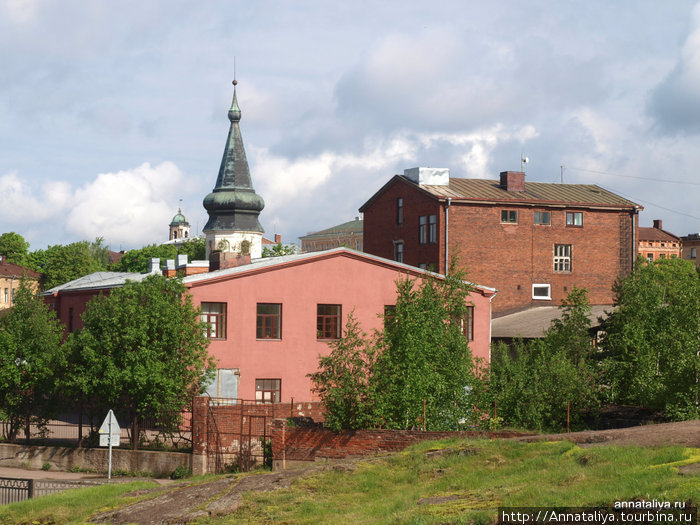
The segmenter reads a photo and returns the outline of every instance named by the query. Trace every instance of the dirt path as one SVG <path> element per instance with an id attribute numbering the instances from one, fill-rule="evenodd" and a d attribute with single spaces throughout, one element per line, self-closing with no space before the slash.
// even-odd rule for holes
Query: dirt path
<path id="1" fill-rule="evenodd" d="M 595 431 L 587 431 L 571 433 L 532 436 L 514 439 L 527 442 L 568 440 L 581 445 L 628 445 L 651 446 L 680 445 L 686 447 L 700 448 L 700 420 L 682 422 L 648 425 L 618 429 Z"/>

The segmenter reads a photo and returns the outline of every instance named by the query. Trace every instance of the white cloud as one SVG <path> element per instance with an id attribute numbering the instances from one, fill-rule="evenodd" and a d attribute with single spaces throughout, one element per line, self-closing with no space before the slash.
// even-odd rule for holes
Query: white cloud
<path id="1" fill-rule="evenodd" d="M 93 180 L 76 189 L 61 181 L 50 181 L 40 185 L 40 190 L 36 191 L 15 173 L 9 173 L 0 177 L 0 216 L 5 228 L 23 229 L 39 226 L 50 230 L 51 244 L 61 243 L 65 234 L 71 239 L 93 239 L 100 236 L 113 245 L 124 245 L 134 247 L 167 240 L 167 225 L 175 210 L 173 203 L 185 186 L 183 174 L 173 162 L 164 162 L 153 167 L 148 162 L 129 170 L 100 174 Z"/>
<path id="2" fill-rule="evenodd" d="M 165 240 L 168 216 L 173 214 L 172 201 L 180 186 L 183 176 L 177 166 L 170 162 L 164 162 L 154 167 L 145 163 L 133 169 L 111 173 L 99 174 L 95 180 L 76 190 L 74 194 L 74 204 L 65 221 L 67 231 L 82 238 L 104 237 L 108 242 L 119 242 L 131 245 L 139 245 Z"/>

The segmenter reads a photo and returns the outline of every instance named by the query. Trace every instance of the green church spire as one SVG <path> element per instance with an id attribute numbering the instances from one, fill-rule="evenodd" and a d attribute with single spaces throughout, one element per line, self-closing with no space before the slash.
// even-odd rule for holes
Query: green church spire
<path id="1" fill-rule="evenodd" d="M 234 90 L 232 105 L 228 112 L 228 117 L 231 123 L 216 183 L 212 192 L 205 197 L 203 204 L 209 215 L 209 219 L 203 230 L 204 233 L 245 232 L 264 232 L 258 219 L 260 211 L 264 208 L 264 200 L 254 191 L 239 125 L 241 117 L 241 111 L 237 99 L 236 89 L 237 81 L 233 80 Z"/>

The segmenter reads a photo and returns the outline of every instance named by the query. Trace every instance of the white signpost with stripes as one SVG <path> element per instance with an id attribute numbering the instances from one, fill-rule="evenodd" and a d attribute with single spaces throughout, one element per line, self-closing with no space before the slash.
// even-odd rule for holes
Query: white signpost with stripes
<path id="1" fill-rule="evenodd" d="M 112 458 L 112 449 L 113 445 L 119 445 L 121 438 L 121 430 L 112 409 L 110 409 L 98 432 L 100 441 L 99 446 L 109 446 L 108 471 L 108 482 L 111 482 Z"/>

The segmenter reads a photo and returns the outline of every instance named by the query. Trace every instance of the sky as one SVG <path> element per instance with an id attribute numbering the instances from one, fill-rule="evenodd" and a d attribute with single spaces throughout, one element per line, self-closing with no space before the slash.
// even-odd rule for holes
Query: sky
<path id="1" fill-rule="evenodd" d="M 700 2 L 644 0 L 565 2 L 551 0 L 317 1 L 296 0 L 216 1 L 0 0 L 0 232 L 20 232 L 34 249 L 101 237 L 116 251 L 167 241 L 168 225 L 180 205 L 195 235 L 208 220 L 201 202 L 215 184 L 228 129 L 235 67 L 243 137 L 255 190 L 266 201 L 260 219 L 268 238 L 278 232 L 288 244 L 305 234 L 348 221 L 359 215 L 358 208 L 395 174 L 416 166 L 449 168 L 452 177 L 497 179 L 500 171 L 520 169 L 523 154 L 527 181 L 596 184 L 643 205 L 640 226 L 661 218 L 665 229 L 679 236 L 700 231 Z"/>

